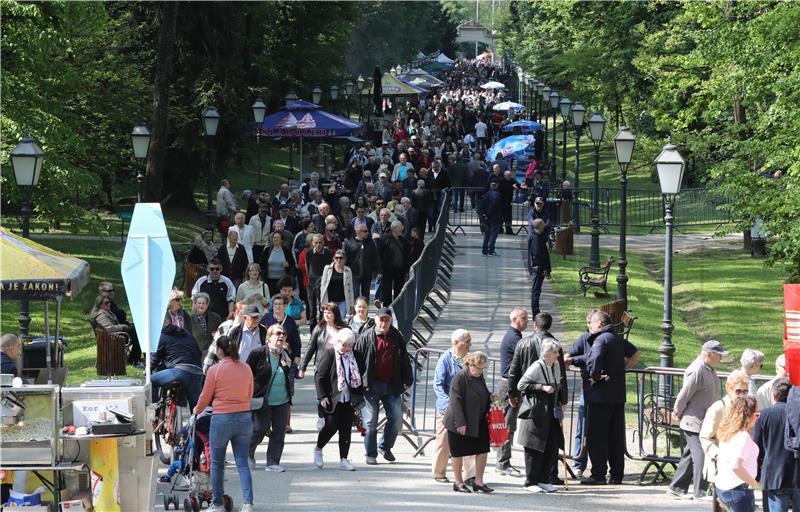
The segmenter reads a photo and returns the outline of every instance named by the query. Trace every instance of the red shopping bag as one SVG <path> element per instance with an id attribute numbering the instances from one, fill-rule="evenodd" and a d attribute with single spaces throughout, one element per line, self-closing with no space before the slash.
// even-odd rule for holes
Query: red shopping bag
<path id="1" fill-rule="evenodd" d="M 504 412 L 499 402 L 492 402 L 487 417 L 489 432 L 490 446 L 494 448 L 498 448 L 503 446 L 508 441 L 509 433 L 505 418 Z"/>

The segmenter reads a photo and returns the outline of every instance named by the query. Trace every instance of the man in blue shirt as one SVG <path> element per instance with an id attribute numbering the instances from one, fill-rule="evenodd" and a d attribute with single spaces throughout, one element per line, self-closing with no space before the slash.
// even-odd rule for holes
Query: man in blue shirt
<path id="1" fill-rule="evenodd" d="M 511 324 L 502 339 L 500 348 L 501 370 L 501 378 L 498 388 L 498 394 L 502 398 L 506 421 L 509 431 L 508 440 L 497 452 L 496 472 L 500 474 L 521 477 L 522 473 L 511 464 L 512 449 L 514 433 L 516 429 L 517 415 L 519 403 L 519 399 L 508 395 L 508 374 L 516 347 L 528 324 L 528 313 L 524 308 L 516 307 L 509 314 Z"/>
<path id="2" fill-rule="evenodd" d="M 462 358 L 468 354 L 471 343 L 471 335 L 466 329 L 457 329 L 451 335 L 451 347 L 441 355 L 436 365 L 434 381 L 434 391 L 436 395 L 436 405 L 435 426 L 436 436 L 434 442 L 432 460 L 432 474 L 435 481 L 443 483 L 449 483 L 446 473 L 448 461 L 450 453 L 447 434 L 447 430 L 443 424 L 443 418 L 449 402 L 450 383 L 454 375 L 462 370 Z M 475 456 L 464 457 L 463 473 L 466 479 L 474 478 L 475 470 Z"/>
<path id="3" fill-rule="evenodd" d="M 16 361 L 18 358 L 21 351 L 21 346 L 19 338 L 14 334 L 4 334 L 0 340 L 0 358 L 2 361 L 2 373 L 17 376 L 18 372 L 16 366 Z"/>

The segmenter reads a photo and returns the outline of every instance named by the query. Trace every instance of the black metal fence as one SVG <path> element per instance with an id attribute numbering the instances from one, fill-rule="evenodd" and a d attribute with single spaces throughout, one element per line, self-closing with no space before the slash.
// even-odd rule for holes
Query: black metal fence
<path id="1" fill-rule="evenodd" d="M 714 189 L 684 189 L 677 198 L 674 214 L 676 227 L 701 226 L 716 226 L 734 222 L 729 210 L 730 200 L 720 192 Z M 627 194 L 627 226 L 647 228 L 654 230 L 664 226 L 664 208 L 662 195 L 658 191 L 642 190 L 629 190 Z M 463 208 L 451 211 L 450 230 L 454 233 L 462 230 L 466 227 L 477 227 L 481 225 L 478 210 L 483 189 L 465 187 L 452 189 L 454 196 L 464 194 Z M 601 188 L 599 198 L 599 223 L 602 229 L 619 226 L 621 206 L 620 197 L 621 191 L 617 188 Z M 511 225 L 515 233 L 519 233 L 526 227 L 529 208 L 527 201 L 528 197 L 521 192 L 516 193 L 510 207 Z M 563 209 L 559 199 L 549 199 L 546 203 L 552 222 L 557 225 L 565 225 L 571 221 L 573 208 L 568 205 Z M 580 226 L 591 226 L 592 189 L 581 189 L 577 196 Z"/>

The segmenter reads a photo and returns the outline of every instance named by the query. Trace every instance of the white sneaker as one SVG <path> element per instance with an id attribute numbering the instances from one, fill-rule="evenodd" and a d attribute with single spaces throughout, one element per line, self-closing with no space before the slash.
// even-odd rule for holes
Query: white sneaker
<path id="1" fill-rule="evenodd" d="M 318 418 L 317 421 L 316 425 L 318 430 L 322 430 L 322 428 L 324 428 L 325 423 L 325 419 L 323 418 Z"/>
<path id="2" fill-rule="evenodd" d="M 524 490 L 531 493 L 541 493 L 545 491 L 542 488 L 537 485 L 530 485 L 528 486 L 523 486 L 523 490 Z"/>
<path id="3" fill-rule="evenodd" d="M 254 512 L 255 509 L 254 508 L 253 504 L 248 504 L 250 503 L 246 504 L 243 504 L 240 510 L 240 512 Z"/>
<path id="4" fill-rule="evenodd" d="M 271 464 L 273 465 L 269 465 L 264 469 L 268 472 L 279 472 L 277 473 L 285 472 L 285 468 L 277 464 Z"/>
<path id="5" fill-rule="evenodd" d="M 349 459 L 344 459 L 344 458 L 340 460 L 340 469 L 347 471 L 353 471 L 356 469 L 355 468 Z"/>
<path id="6" fill-rule="evenodd" d="M 224 506 L 216 506 L 212 504 L 207 508 L 205 512 L 225 512 Z"/>
<path id="7" fill-rule="evenodd" d="M 557 488 L 551 484 L 547 483 L 541 483 L 541 482 L 536 485 L 544 491 L 550 493 L 554 492 L 558 489 Z"/>
<path id="8" fill-rule="evenodd" d="M 322 451 L 316 448 L 314 450 L 314 465 L 318 468 L 323 468 L 324 464 Z"/>

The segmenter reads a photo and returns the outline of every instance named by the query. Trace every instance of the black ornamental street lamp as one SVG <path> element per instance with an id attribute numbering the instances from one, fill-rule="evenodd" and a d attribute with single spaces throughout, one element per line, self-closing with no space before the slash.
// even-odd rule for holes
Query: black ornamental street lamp
<path id="1" fill-rule="evenodd" d="M 599 112 L 595 112 L 588 120 L 590 133 L 590 137 L 594 145 L 594 183 L 593 192 L 591 224 L 592 222 L 590 257 L 589 267 L 600 268 L 599 243 L 599 170 L 600 146 L 602 142 L 606 120 Z"/>
<path id="2" fill-rule="evenodd" d="M 579 198 L 580 176 L 580 141 L 583 131 L 583 126 L 586 110 L 584 106 L 577 100 L 572 107 L 572 123 L 575 128 L 575 165 L 572 210 L 573 210 L 573 226 L 576 232 L 580 232 L 580 215 Z"/>
<path id="3" fill-rule="evenodd" d="M 333 113 L 336 113 L 336 103 L 338 98 L 339 90 L 338 86 L 334 84 L 330 86 L 330 95 L 333 105 Z"/>
<path id="4" fill-rule="evenodd" d="M 350 119 L 350 101 L 353 95 L 355 86 L 351 80 L 348 80 L 345 84 L 344 90 L 345 92 L 346 102 L 347 118 Z"/>
<path id="5" fill-rule="evenodd" d="M 33 190 L 38 184 L 42 168 L 44 153 L 40 147 L 30 136 L 25 136 L 10 153 L 10 157 L 17 186 L 21 193 L 22 234 L 23 238 L 29 238 L 29 227 L 32 210 L 31 205 L 31 197 Z M 18 319 L 20 327 L 20 338 L 28 338 L 30 320 L 29 309 L 29 302 L 27 298 L 23 298 L 20 302 L 20 313 Z"/>
<path id="6" fill-rule="evenodd" d="M 617 277 L 617 299 L 624 301 L 624 310 L 627 310 L 628 299 L 627 296 L 627 287 L 628 277 L 626 273 L 627 260 L 626 256 L 627 196 L 627 175 L 628 167 L 632 160 L 632 156 L 635 145 L 636 139 L 627 126 L 622 126 L 620 130 L 613 139 L 616 159 L 620 169 L 621 196 L 619 253 L 619 273 Z"/>
<path id="7" fill-rule="evenodd" d="M 151 139 L 151 135 L 149 131 L 144 125 L 144 123 L 141 123 L 134 127 L 131 133 L 131 138 L 134 157 L 137 161 L 137 202 L 143 202 L 144 192 L 145 167 Z"/>
<path id="8" fill-rule="evenodd" d="M 220 115 L 215 106 L 208 106 L 202 115 L 203 125 L 208 148 L 211 150 L 211 160 L 207 181 L 207 210 L 206 214 L 207 220 L 206 229 L 213 234 L 213 220 L 214 218 L 212 210 L 212 182 L 214 175 L 214 171 L 216 156 L 213 142 L 217 132 L 220 120 Z"/>
<path id="9" fill-rule="evenodd" d="M 567 133 L 568 129 L 570 112 L 572 104 L 571 100 L 567 97 L 562 97 L 559 103 L 560 112 L 562 119 L 563 134 L 562 149 L 562 169 L 561 178 L 562 184 L 567 178 Z"/>
<path id="10" fill-rule="evenodd" d="M 553 134 L 552 141 L 552 152 L 550 160 L 550 179 L 551 185 L 557 181 L 557 165 L 558 161 L 557 142 L 557 131 L 556 126 L 560 96 L 557 91 L 553 90 L 550 94 L 548 99 L 551 112 L 553 116 L 552 129 Z"/>
<path id="11" fill-rule="evenodd" d="M 365 80 L 360 74 L 356 80 L 356 88 L 357 92 L 356 92 L 358 99 L 358 110 L 359 122 L 363 119 L 362 107 L 363 91 Z"/>
<path id="12" fill-rule="evenodd" d="M 319 104 L 321 100 L 322 96 L 322 91 L 320 87 L 319 86 L 315 86 L 312 91 L 312 102 L 316 104 Z"/>
<path id="13" fill-rule="evenodd" d="M 664 308 L 662 325 L 663 341 L 659 348 L 660 356 L 660 366 L 670 368 L 673 364 L 673 356 L 675 349 L 671 336 L 673 330 L 672 313 L 672 250 L 673 208 L 676 197 L 680 191 L 686 162 L 671 140 L 663 147 L 662 151 L 654 161 L 657 171 L 665 208 L 665 251 L 664 274 Z"/>
<path id="14" fill-rule="evenodd" d="M 265 104 L 261 98 L 257 98 L 252 106 L 252 110 L 256 127 L 257 155 L 257 183 L 260 188 L 261 182 L 261 166 L 260 147 L 261 129 L 267 108 Z"/>
<path id="15" fill-rule="evenodd" d="M 548 124 L 549 116 L 547 112 L 549 103 L 549 99 L 551 88 L 545 85 L 544 84 L 540 91 L 542 111 L 545 122 L 544 127 L 545 127 L 543 139 L 543 143 L 544 159 L 549 160 L 548 154 L 549 152 L 548 150 L 547 137 L 549 133 L 549 126 Z"/>

